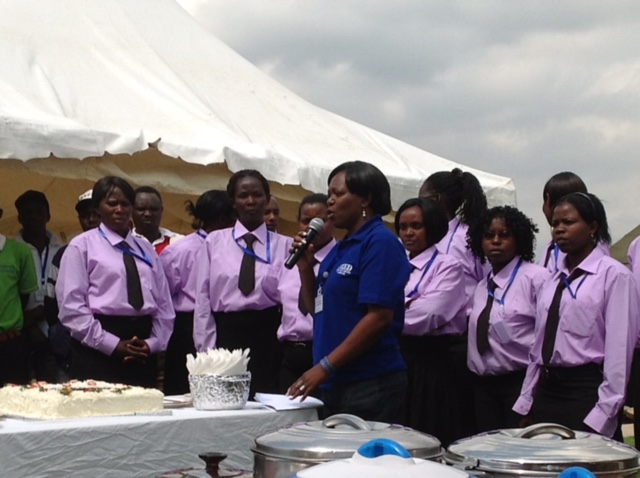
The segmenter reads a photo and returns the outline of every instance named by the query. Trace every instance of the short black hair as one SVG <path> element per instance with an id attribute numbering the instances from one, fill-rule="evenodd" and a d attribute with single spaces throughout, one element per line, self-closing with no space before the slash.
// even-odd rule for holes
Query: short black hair
<path id="1" fill-rule="evenodd" d="M 308 204 L 323 204 L 326 206 L 328 198 L 327 194 L 321 193 L 313 193 L 308 195 L 303 198 L 299 205 L 297 217 L 298 221 L 300 220 L 302 208 Z"/>
<path id="2" fill-rule="evenodd" d="M 528 217 L 518 209 L 514 207 L 505 205 L 492 208 L 484 212 L 479 219 L 470 226 L 467 233 L 467 244 L 474 255 L 484 264 L 486 260 L 482 247 L 483 235 L 489 228 L 494 219 L 503 219 L 507 227 L 515 240 L 517 256 L 528 262 L 533 260 L 536 240 L 535 235 L 538 231 L 537 225 Z"/>
<path id="3" fill-rule="evenodd" d="M 375 214 L 386 215 L 391 211 L 390 186 L 386 177 L 375 165 L 361 161 L 352 161 L 343 163 L 335 168 L 330 174 L 327 183 L 329 184 L 335 175 L 342 172 L 345 172 L 345 182 L 348 189 L 351 193 L 361 197 L 370 199 L 372 209 Z"/>
<path id="4" fill-rule="evenodd" d="M 445 203 L 449 209 L 447 212 L 452 216 L 458 216 L 462 223 L 469 225 L 481 215 L 487 208 L 487 200 L 479 180 L 472 173 L 464 171 L 455 167 L 452 171 L 441 171 L 431 174 L 424 182 L 421 189 L 427 186 L 438 194 L 446 196 L 447 201 L 440 201 Z"/>
<path id="5" fill-rule="evenodd" d="M 40 191 L 32 190 L 27 190 L 15 200 L 15 208 L 19 211 L 30 205 L 41 206 L 45 208 L 48 215 L 50 212 L 49 207 L 49 203 L 44 193 Z"/>
<path id="6" fill-rule="evenodd" d="M 119 188 L 132 205 L 135 203 L 135 192 L 132 186 L 123 178 L 116 176 L 105 176 L 96 182 L 92 191 L 92 200 L 93 206 L 97 209 L 102 201 L 116 188 Z"/>
<path id="7" fill-rule="evenodd" d="M 545 183 L 543 190 L 543 201 L 546 201 L 548 195 L 551 207 L 555 205 L 559 199 L 568 194 L 577 192 L 588 193 L 587 188 L 583 180 L 579 176 L 572 172 L 565 171 L 554 175 Z"/>
<path id="8" fill-rule="evenodd" d="M 227 188 L 227 194 L 233 201 L 235 198 L 237 184 L 240 180 L 247 177 L 251 177 L 257 179 L 261 184 L 266 197 L 268 201 L 271 195 L 270 192 L 270 187 L 268 182 L 264 176 L 258 171 L 253 169 L 246 169 L 235 172 L 228 181 Z"/>
<path id="9" fill-rule="evenodd" d="M 567 203 L 572 205 L 578 212 L 584 221 L 588 223 L 596 222 L 598 226 L 594 239 L 598 242 L 602 242 L 607 244 L 611 244 L 611 238 L 605 210 L 603 205 L 599 198 L 592 193 L 576 192 L 564 196 L 556 202 L 554 209 L 560 205 Z"/>
<path id="10" fill-rule="evenodd" d="M 92 199 L 85 199 L 81 201 L 80 201 L 75 205 L 75 209 L 77 213 L 80 217 L 84 217 L 88 216 L 91 212 L 93 208 L 93 203 Z"/>
<path id="11" fill-rule="evenodd" d="M 400 216 L 405 210 L 414 207 L 419 207 L 423 215 L 423 224 L 426 230 L 428 248 L 438 243 L 445 237 L 448 231 L 448 219 L 444 208 L 438 203 L 432 200 L 421 198 L 411 198 L 404 202 L 398 210 L 395 216 L 395 225 L 396 233 L 399 234 L 400 228 Z"/>
<path id="12" fill-rule="evenodd" d="M 188 200 L 185 204 L 185 209 L 194 219 L 192 225 L 193 229 L 197 229 L 225 221 L 232 222 L 235 217 L 235 211 L 231 199 L 225 190 L 209 190 L 199 196 L 195 205 L 192 201 Z"/>
<path id="13" fill-rule="evenodd" d="M 159 199 L 162 205 L 162 197 L 159 191 L 155 188 L 151 186 L 145 185 L 138 187 L 134 192 L 136 197 L 139 193 L 155 194 Z"/>

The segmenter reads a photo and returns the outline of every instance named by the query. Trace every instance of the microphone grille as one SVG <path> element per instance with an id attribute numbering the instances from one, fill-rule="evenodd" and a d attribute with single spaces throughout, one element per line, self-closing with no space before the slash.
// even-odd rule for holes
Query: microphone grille
<path id="1" fill-rule="evenodd" d="M 308 227 L 318 233 L 322 232 L 322 231 L 324 227 L 324 222 L 321 218 L 315 217 L 310 222 Z"/>

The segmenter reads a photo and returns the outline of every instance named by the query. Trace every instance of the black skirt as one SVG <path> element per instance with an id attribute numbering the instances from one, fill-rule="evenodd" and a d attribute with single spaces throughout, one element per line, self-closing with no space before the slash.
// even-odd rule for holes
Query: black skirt
<path id="1" fill-rule="evenodd" d="M 186 355 L 196 353 L 193 336 L 193 330 L 194 312 L 176 312 L 176 316 L 173 331 L 169 341 L 165 355 L 164 366 L 164 391 L 165 395 L 178 395 L 187 393 L 190 391 L 188 379 L 188 371 L 186 367 Z"/>
<path id="2" fill-rule="evenodd" d="M 156 384 L 157 361 L 155 356 L 148 357 L 146 361 L 135 360 L 123 362 L 122 358 L 106 355 L 97 350 L 85 346 L 76 340 L 72 338 L 72 359 L 69 373 L 71 377 L 80 380 L 97 380 L 153 388 Z M 95 314 L 95 319 L 99 321 L 104 330 L 124 340 L 130 339 L 135 336 L 143 340 L 148 339 L 151 333 L 152 323 L 151 316 L 134 317 L 110 316 Z"/>
<path id="3" fill-rule="evenodd" d="M 475 394 L 476 414 L 477 423 L 479 432 L 483 432 L 506 428 L 515 428 L 519 427 L 522 416 L 516 413 L 512 409 L 521 392 L 522 385 L 526 374 L 526 370 L 519 370 L 499 375 L 476 376 L 475 382 L 476 386 Z"/>
<path id="4" fill-rule="evenodd" d="M 224 313 L 220 312 L 213 312 L 216 323 L 216 347 L 230 350 L 250 348 L 250 357 L 248 368 L 252 375 L 249 399 L 253 398 L 256 392 L 271 393 L 278 393 L 279 372 L 282 359 L 282 346 L 277 337 L 277 331 L 280 325 L 282 312 L 281 307 L 277 306 L 262 310 L 250 310 Z"/>
<path id="5" fill-rule="evenodd" d="M 595 432 L 583 421 L 598 401 L 598 389 L 603 381 L 603 371 L 601 365 L 593 363 L 573 367 L 543 367 L 537 386 L 530 414 L 532 420 L 536 423 L 548 422 L 561 424 L 571 429 L 580 431 Z M 615 439 L 622 440 L 620 427 L 618 427 L 614 435 Z"/>
<path id="6" fill-rule="evenodd" d="M 408 383 L 406 412 L 404 424 L 412 428 L 436 436 L 445 447 L 457 439 L 467 436 L 468 414 L 474 415 L 473 410 L 474 405 L 472 394 L 461 394 L 460 361 L 458 355 L 458 337 L 446 336 L 401 336 L 400 347 L 407 366 Z M 464 386 L 474 387 L 469 380 Z M 466 372 L 470 374 L 464 365 Z"/>

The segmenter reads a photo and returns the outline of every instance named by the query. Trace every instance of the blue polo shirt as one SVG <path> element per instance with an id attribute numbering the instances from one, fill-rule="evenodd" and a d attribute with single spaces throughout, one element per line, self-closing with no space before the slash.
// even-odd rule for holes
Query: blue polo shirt
<path id="1" fill-rule="evenodd" d="M 339 242 L 321 263 L 316 284 L 316 296 L 320 287 L 323 295 L 323 310 L 314 315 L 314 342 L 313 351 L 315 364 L 341 344 L 357 324 L 367 313 L 369 304 L 391 309 L 395 312 L 392 325 L 371 348 L 341 369 L 321 387 L 330 388 L 336 385 L 371 379 L 406 369 L 399 347 L 398 340 L 404 324 L 404 288 L 410 275 L 410 265 L 401 243 L 393 233 L 385 227 L 380 216 L 375 216 L 361 227 L 354 235 Z"/>

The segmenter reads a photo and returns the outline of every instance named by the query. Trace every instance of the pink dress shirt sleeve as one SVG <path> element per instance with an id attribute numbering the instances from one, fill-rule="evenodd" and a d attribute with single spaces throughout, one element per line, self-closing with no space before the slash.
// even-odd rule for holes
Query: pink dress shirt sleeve
<path id="1" fill-rule="evenodd" d="M 467 301 L 466 294 L 459 293 L 464 287 L 464 275 L 462 266 L 458 261 L 444 254 L 438 254 L 429 270 L 420 283 L 417 293 L 411 298 L 406 297 L 416 286 L 426 266 L 423 261 L 422 268 L 414 268 L 405 289 L 405 322 L 402 334 L 418 336 L 430 334 L 437 335 L 449 334 L 456 335 L 464 333 L 466 329 L 466 315 Z M 428 252 L 429 259 L 436 248 L 430 248 L 420 256 Z"/>

